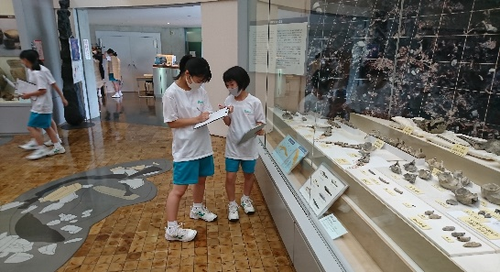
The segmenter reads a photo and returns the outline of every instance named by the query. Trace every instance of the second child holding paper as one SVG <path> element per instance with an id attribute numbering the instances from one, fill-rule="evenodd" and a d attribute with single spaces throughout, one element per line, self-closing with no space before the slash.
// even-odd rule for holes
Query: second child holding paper
<path id="1" fill-rule="evenodd" d="M 228 134 L 226 140 L 225 160 L 226 168 L 226 191 L 229 202 L 228 207 L 228 217 L 229 221 L 239 221 L 238 207 L 239 207 L 235 200 L 235 186 L 237 173 L 241 164 L 244 175 L 243 195 L 240 202 L 243 209 L 246 214 L 253 214 L 255 211 L 250 195 L 253 186 L 256 161 L 258 157 L 257 144 L 257 139 L 254 138 L 239 144 L 240 141 L 245 134 L 258 125 L 265 123 L 265 117 L 261 101 L 257 98 L 246 91 L 250 81 L 248 73 L 242 67 L 236 66 L 227 70 L 223 75 L 223 79 L 230 95 L 226 99 L 224 103 L 230 110 L 230 114 L 224 118 L 224 122 L 229 128 Z M 263 135 L 265 131 L 261 130 L 255 134 Z"/>

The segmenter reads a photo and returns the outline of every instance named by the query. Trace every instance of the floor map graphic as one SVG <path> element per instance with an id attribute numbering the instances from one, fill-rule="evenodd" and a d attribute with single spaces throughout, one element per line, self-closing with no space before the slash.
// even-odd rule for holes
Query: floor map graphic
<path id="1" fill-rule="evenodd" d="M 286 174 L 289 174 L 295 167 L 309 152 L 289 135 L 285 137 L 275 149 L 272 154 L 276 161 L 281 167 Z"/>

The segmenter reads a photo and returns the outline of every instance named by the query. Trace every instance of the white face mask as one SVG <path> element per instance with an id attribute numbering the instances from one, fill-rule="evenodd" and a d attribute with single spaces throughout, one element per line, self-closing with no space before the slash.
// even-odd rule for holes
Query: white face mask
<path id="1" fill-rule="evenodd" d="M 192 90 L 196 90 L 200 88 L 203 83 L 197 83 L 193 81 L 192 76 L 191 79 L 191 84 L 189 81 L 187 77 L 186 78 L 186 82 L 190 89 Z"/>
<path id="2" fill-rule="evenodd" d="M 111 56 L 107 55 L 106 58 L 107 61 L 111 61 Z"/>
<path id="3" fill-rule="evenodd" d="M 228 88 L 229 93 L 235 97 L 239 96 L 241 94 L 242 90 L 238 90 L 240 89 L 237 87 L 235 88 Z"/>

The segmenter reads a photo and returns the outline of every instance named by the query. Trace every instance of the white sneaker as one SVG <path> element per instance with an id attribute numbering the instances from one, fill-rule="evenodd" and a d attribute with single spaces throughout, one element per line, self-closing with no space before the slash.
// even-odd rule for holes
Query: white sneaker
<path id="1" fill-rule="evenodd" d="M 38 149 L 38 145 L 37 145 L 36 141 L 34 141 L 33 139 L 31 140 L 25 144 L 21 145 L 18 146 L 21 148 L 27 150 L 34 150 Z"/>
<path id="2" fill-rule="evenodd" d="M 50 150 L 47 151 L 47 155 L 50 156 L 56 155 L 59 154 L 64 154 L 65 152 L 65 151 L 64 147 L 60 146 L 62 147 L 57 148 L 59 147 L 54 147 Z"/>
<path id="3" fill-rule="evenodd" d="M 171 228 L 165 228 L 165 236 L 166 240 L 171 241 L 175 241 L 188 242 L 193 240 L 197 234 L 196 230 L 182 228 L 182 225 L 178 225 L 177 227 Z"/>
<path id="4" fill-rule="evenodd" d="M 120 90 L 118 93 L 121 98 L 123 95 L 122 91 Z"/>
<path id="5" fill-rule="evenodd" d="M 102 98 L 102 95 L 99 91 L 98 93 L 98 97 L 101 98 Z"/>
<path id="6" fill-rule="evenodd" d="M 53 144 L 51 140 L 49 140 L 45 142 L 44 145 L 47 146 L 53 146 Z M 59 137 L 59 143 L 62 144 L 62 141 Z"/>
<path id="7" fill-rule="evenodd" d="M 48 156 L 49 150 L 47 148 L 43 147 L 36 150 L 31 154 L 26 157 L 27 159 L 34 160 L 42 158 Z"/>
<path id="8" fill-rule="evenodd" d="M 114 98 L 120 98 L 121 97 L 119 93 L 116 93 L 112 96 L 110 97 Z"/>
<path id="9" fill-rule="evenodd" d="M 245 213 L 247 214 L 251 214 L 255 213 L 255 209 L 252 202 L 254 202 L 249 198 L 244 199 L 243 196 L 241 200 L 241 205 L 243 208 Z"/>
<path id="10" fill-rule="evenodd" d="M 200 207 L 202 208 L 198 208 L 192 207 L 191 210 L 190 214 L 190 218 L 195 219 L 202 219 L 207 222 L 211 222 L 217 219 L 217 215 L 211 212 L 204 206 Z"/>
<path id="11" fill-rule="evenodd" d="M 228 220 L 232 222 L 235 222 L 239 220 L 239 215 L 238 210 L 239 206 L 236 204 L 231 204 L 231 202 L 228 206 Z"/>

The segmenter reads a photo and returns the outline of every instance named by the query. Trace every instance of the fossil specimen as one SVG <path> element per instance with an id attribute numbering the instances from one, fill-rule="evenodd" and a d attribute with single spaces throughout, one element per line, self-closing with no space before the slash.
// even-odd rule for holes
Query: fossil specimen
<path id="1" fill-rule="evenodd" d="M 444 188 L 452 191 L 463 187 L 461 183 L 453 177 L 453 175 L 449 172 L 442 172 L 438 174 L 438 176 L 439 184 Z"/>
<path id="2" fill-rule="evenodd" d="M 464 187 L 469 185 L 471 183 L 470 179 L 463 175 L 463 172 L 460 170 L 456 170 L 458 171 L 453 172 L 453 177 L 459 181 Z"/>
<path id="3" fill-rule="evenodd" d="M 481 243 L 475 242 L 468 242 L 462 245 L 465 247 L 480 247 L 481 245 Z"/>
<path id="4" fill-rule="evenodd" d="M 487 218 L 491 218 L 492 217 L 490 213 L 487 213 L 483 215 L 485 216 L 483 217 Z"/>
<path id="5" fill-rule="evenodd" d="M 328 124 L 336 128 L 341 128 L 341 127 L 338 123 L 333 121 L 334 120 L 329 119 L 327 122 Z"/>
<path id="6" fill-rule="evenodd" d="M 365 154 L 359 159 L 358 160 L 356 164 L 356 165 L 361 166 L 362 166 L 367 163 L 369 163 L 370 159 L 370 153 L 367 153 Z"/>
<path id="7" fill-rule="evenodd" d="M 420 169 L 418 172 L 419 179 L 420 178 L 424 180 L 430 180 L 432 177 L 431 172 L 428 170 L 424 169 Z"/>
<path id="8" fill-rule="evenodd" d="M 500 214 L 500 209 L 495 209 L 495 213 Z"/>
<path id="9" fill-rule="evenodd" d="M 412 162 L 405 164 L 404 165 L 405 170 L 409 172 L 413 173 L 417 171 L 417 167 L 415 165 L 415 160 L 412 161 Z"/>
<path id="10" fill-rule="evenodd" d="M 286 111 L 282 114 L 282 118 L 286 120 L 293 120 L 293 116 L 290 112 Z"/>
<path id="11" fill-rule="evenodd" d="M 454 231 L 455 229 L 455 227 L 453 226 L 446 226 L 441 229 L 444 231 Z"/>
<path id="12" fill-rule="evenodd" d="M 487 213 L 483 210 L 480 210 L 478 213 L 478 215 L 483 215 L 483 216 Z"/>
<path id="13" fill-rule="evenodd" d="M 416 180 L 417 175 L 415 174 L 405 173 L 404 175 L 404 179 L 408 181 L 412 184 L 414 184 Z"/>
<path id="14" fill-rule="evenodd" d="M 403 191 L 399 190 L 401 189 L 395 188 L 394 187 L 394 191 L 400 194 L 403 194 Z"/>
<path id="15" fill-rule="evenodd" d="M 414 155 L 417 158 L 422 159 L 426 158 L 426 155 L 421 148 L 415 152 Z"/>
<path id="16" fill-rule="evenodd" d="M 454 191 L 456 199 L 461 203 L 467 205 L 471 205 L 476 203 L 477 201 L 478 203 L 478 197 L 476 193 L 473 193 L 468 190 L 469 189 L 463 188 L 459 188 Z"/>
<path id="17" fill-rule="evenodd" d="M 302 118 L 302 122 L 303 120 L 304 122 L 309 120 L 307 118 L 303 116 Z"/>
<path id="18" fill-rule="evenodd" d="M 354 129 L 357 129 L 357 127 L 355 126 L 350 122 L 344 119 L 339 117 L 335 117 L 334 120 L 335 121 L 339 122 Z"/>
<path id="19" fill-rule="evenodd" d="M 490 202 L 495 204 L 500 205 L 500 186 L 494 183 L 490 183 L 482 186 L 481 187 L 481 193 L 484 198 Z"/>
<path id="20" fill-rule="evenodd" d="M 449 199 L 445 201 L 447 202 L 446 203 L 450 205 L 458 205 L 458 201 L 457 201 L 454 199 Z"/>
<path id="21" fill-rule="evenodd" d="M 434 169 L 435 168 L 441 171 L 445 171 L 445 170 L 443 162 L 444 161 L 438 162 L 436 158 L 432 158 L 427 160 L 426 161 L 430 169 L 430 171 L 433 171 Z"/>
<path id="22" fill-rule="evenodd" d="M 471 237 L 459 236 L 461 237 L 457 237 L 457 240 L 461 242 L 469 242 L 471 239 Z"/>
<path id="23" fill-rule="evenodd" d="M 395 164 L 390 166 L 390 169 L 393 173 L 400 174 L 402 173 L 399 163 L 400 162 L 396 162 Z"/>
<path id="24" fill-rule="evenodd" d="M 454 237 L 460 237 L 465 235 L 465 232 L 453 232 L 451 235 Z"/>
<path id="25" fill-rule="evenodd" d="M 487 152 L 492 153 L 498 156 L 500 156 L 500 140 L 492 139 L 483 142 L 481 141 L 476 141 L 470 138 L 459 135 L 458 136 L 458 137 L 469 143 L 474 149 L 480 150 L 484 150 Z"/>
<path id="26" fill-rule="evenodd" d="M 386 184 L 388 184 L 390 183 L 381 177 L 379 177 L 379 180 Z"/>
<path id="27" fill-rule="evenodd" d="M 425 215 L 430 215 L 434 213 L 434 210 L 427 210 L 429 211 L 425 211 Z"/>
<path id="28" fill-rule="evenodd" d="M 430 216 L 429 214 L 429 219 L 441 219 L 441 216 L 436 214 L 431 214 Z"/>
<path id="29" fill-rule="evenodd" d="M 418 127 L 424 131 L 434 134 L 438 134 L 443 133 L 446 129 L 447 125 L 445 121 L 442 117 L 437 118 L 429 120 L 414 120 Z"/>
<path id="30" fill-rule="evenodd" d="M 322 135 L 326 137 L 328 137 L 332 135 L 332 127 L 328 127 Z"/>

